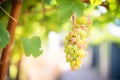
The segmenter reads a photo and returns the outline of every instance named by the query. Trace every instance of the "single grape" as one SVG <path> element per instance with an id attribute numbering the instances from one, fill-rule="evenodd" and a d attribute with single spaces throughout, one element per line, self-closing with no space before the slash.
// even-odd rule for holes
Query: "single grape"
<path id="1" fill-rule="evenodd" d="M 78 50 L 78 47 L 75 45 L 73 45 L 72 49 L 74 50 Z"/>
<path id="2" fill-rule="evenodd" d="M 71 40 L 72 43 L 76 42 L 76 38 L 72 37 Z"/>
<path id="3" fill-rule="evenodd" d="M 72 37 L 73 36 L 73 32 L 71 32 L 73 31 L 69 32 L 69 36 Z"/>
<path id="4" fill-rule="evenodd" d="M 70 43 L 68 46 L 69 51 L 72 47 L 72 45 Z"/>
<path id="5" fill-rule="evenodd" d="M 68 51 L 65 47 L 64 52 L 67 53 L 68 53 Z"/>
<path id="6" fill-rule="evenodd" d="M 71 69 L 71 71 L 74 71 L 76 69 L 75 66 L 72 66 Z"/>
<path id="7" fill-rule="evenodd" d="M 71 54 L 71 57 L 76 58 L 77 56 L 77 54 Z"/>
<path id="8" fill-rule="evenodd" d="M 66 58 L 68 59 L 72 57 L 71 56 L 70 54 L 66 54 Z"/>
<path id="9" fill-rule="evenodd" d="M 74 50 L 72 49 L 68 52 L 70 52 L 70 54 L 74 54 Z"/>

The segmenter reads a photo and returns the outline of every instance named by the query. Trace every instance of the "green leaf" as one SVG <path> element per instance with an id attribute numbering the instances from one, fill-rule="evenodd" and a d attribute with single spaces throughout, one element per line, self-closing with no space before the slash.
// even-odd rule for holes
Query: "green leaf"
<path id="1" fill-rule="evenodd" d="M 61 20 L 68 20 L 71 16 L 73 12 L 72 10 L 68 9 L 62 9 L 64 10 L 60 10 L 59 15 Z"/>
<path id="2" fill-rule="evenodd" d="M 72 14 L 72 13 L 76 13 L 77 16 L 81 16 L 82 15 L 84 10 L 84 6 L 83 3 L 80 2 L 80 0 L 57 0 L 60 10 L 59 14 L 61 19 L 64 20 L 66 20 L 70 18 Z"/>
<path id="3" fill-rule="evenodd" d="M 6 46 L 9 42 L 10 41 L 10 37 L 9 33 L 3 25 L 4 24 L 0 24 L 0 48 L 2 48 L 6 47 Z"/>
<path id="4" fill-rule="evenodd" d="M 44 1 L 46 4 L 50 4 L 51 2 L 51 0 L 44 0 Z"/>
<path id="5" fill-rule="evenodd" d="M 93 6 L 97 6 L 101 4 L 102 2 L 102 0 L 90 0 L 90 2 Z"/>
<path id="6" fill-rule="evenodd" d="M 60 8 L 59 15 L 61 20 L 65 20 L 69 19 L 73 12 L 72 9 L 73 4 L 72 0 L 57 0 L 58 4 L 58 5 Z"/>
<path id="7" fill-rule="evenodd" d="M 22 41 L 24 50 L 26 56 L 30 56 L 31 55 L 35 57 L 37 57 L 42 54 L 43 51 L 39 49 L 41 49 L 41 44 L 40 37 L 34 36 L 36 37 L 32 37 L 31 39 L 25 38 L 27 37 L 22 37 Z"/>
<path id="8" fill-rule="evenodd" d="M 83 4 L 79 1 L 76 1 L 74 5 L 73 10 L 76 14 L 78 17 L 82 16 L 85 8 Z"/>

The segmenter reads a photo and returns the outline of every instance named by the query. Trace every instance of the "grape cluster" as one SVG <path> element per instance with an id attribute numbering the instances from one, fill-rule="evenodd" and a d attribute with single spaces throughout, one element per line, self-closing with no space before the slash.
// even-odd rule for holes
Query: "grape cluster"
<path id="1" fill-rule="evenodd" d="M 82 59 L 86 57 L 87 53 L 86 51 L 87 45 L 87 37 L 89 36 L 90 30 L 92 26 L 92 22 L 91 18 L 87 17 L 83 17 L 85 16 L 79 18 L 77 17 L 76 17 L 73 28 L 74 29 L 70 32 L 69 33 L 65 38 L 64 43 L 65 48 L 64 50 L 66 54 L 66 62 L 68 62 L 70 64 L 72 72 L 73 71 L 76 69 L 79 69 L 80 68 L 82 63 Z"/>

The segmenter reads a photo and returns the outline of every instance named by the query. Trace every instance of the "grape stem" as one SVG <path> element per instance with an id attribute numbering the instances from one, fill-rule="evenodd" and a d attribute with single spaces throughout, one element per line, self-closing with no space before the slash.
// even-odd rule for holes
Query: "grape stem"
<path id="1" fill-rule="evenodd" d="M 75 25 L 75 13 L 73 13 L 72 16 L 72 25 L 74 31 Z"/>

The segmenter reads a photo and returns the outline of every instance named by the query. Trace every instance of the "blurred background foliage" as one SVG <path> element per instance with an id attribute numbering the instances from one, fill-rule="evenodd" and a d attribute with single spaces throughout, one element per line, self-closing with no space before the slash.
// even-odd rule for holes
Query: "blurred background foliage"
<path id="1" fill-rule="evenodd" d="M 120 18 L 120 1 L 118 0 L 90 0 L 91 4 L 88 2 L 84 2 L 88 0 L 23 0 L 23 3 L 20 16 L 19 19 L 18 25 L 16 28 L 15 35 L 15 39 L 11 57 L 10 64 L 12 64 L 11 68 L 16 66 L 12 66 L 18 64 L 19 61 L 23 52 L 23 48 L 21 39 L 22 37 L 26 37 L 30 38 L 34 36 L 39 36 L 41 39 L 41 45 L 43 46 L 47 44 L 48 36 L 48 35 L 50 31 L 54 31 L 58 33 L 65 32 L 67 32 L 72 29 L 70 17 L 71 16 L 73 12 L 75 12 L 77 16 L 82 16 L 83 14 L 91 16 L 93 20 L 94 24 L 93 28 L 91 32 L 91 36 L 89 39 L 90 41 L 88 42 L 92 45 L 97 45 L 103 42 L 112 41 L 120 43 L 120 38 L 117 36 L 112 34 L 108 29 L 108 24 L 111 23 L 115 24 L 118 22 L 115 20 L 119 20 Z M 4 23 L 4 27 L 7 27 L 7 25 L 9 18 L 0 8 L 0 30 L 1 28 L 1 27 Z M 12 0 L 8 0 L 5 2 L 0 4 L 4 10 L 10 13 L 12 2 Z M 1 50 L 3 48 L 0 43 Z M 9 34 L 5 35 L 8 36 Z M 2 34 L 1 32 L 0 35 Z"/>

